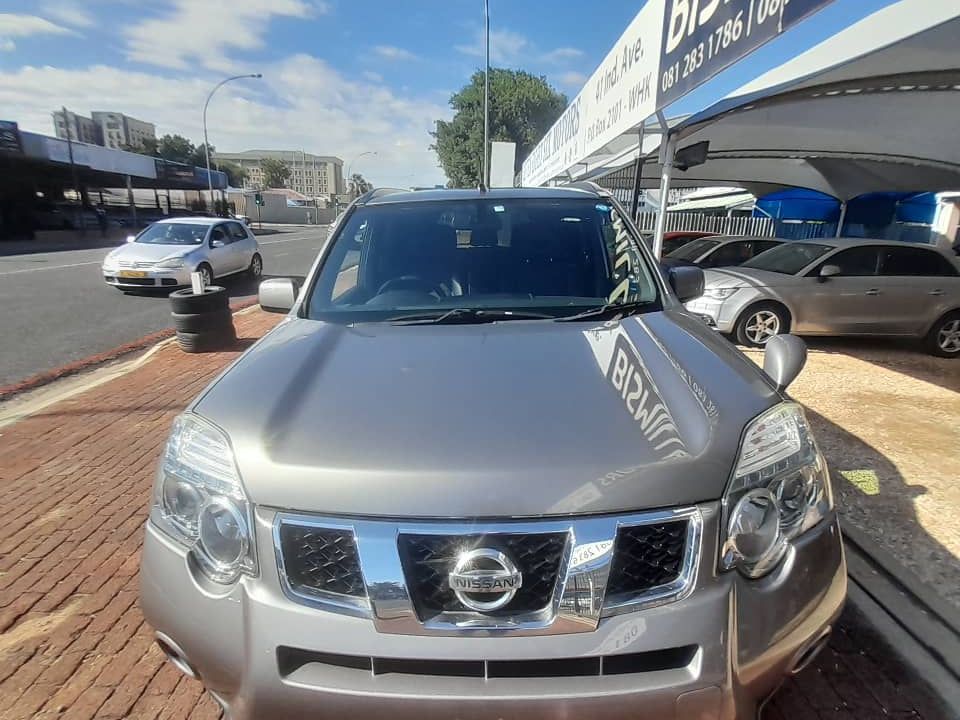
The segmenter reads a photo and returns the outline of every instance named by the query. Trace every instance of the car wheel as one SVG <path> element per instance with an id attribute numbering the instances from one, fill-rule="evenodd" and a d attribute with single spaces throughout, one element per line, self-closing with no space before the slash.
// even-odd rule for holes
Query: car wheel
<path id="1" fill-rule="evenodd" d="M 960 311 L 954 311 L 945 315 L 936 322 L 928 334 L 926 341 L 927 348 L 930 353 L 939 357 L 954 358 L 960 358 Z"/>
<path id="2" fill-rule="evenodd" d="M 203 280 L 204 288 L 212 285 L 214 278 L 213 272 L 211 266 L 206 263 L 201 263 L 197 268 L 196 272 L 201 274 Z"/>
<path id="3" fill-rule="evenodd" d="M 764 347 L 772 337 L 789 332 L 789 319 L 784 307 L 771 303 L 763 303 L 748 308 L 739 318 L 736 326 L 735 335 L 738 342 L 742 345 L 750 347 Z"/>
<path id="4" fill-rule="evenodd" d="M 223 286 L 208 286 L 202 295 L 194 295 L 190 288 L 181 289 L 170 293 L 171 309 L 174 314 L 193 314 L 210 313 L 220 310 L 229 309 L 229 296 Z"/>
<path id="5" fill-rule="evenodd" d="M 263 267 L 262 263 L 262 259 L 259 253 L 255 253 L 247 272 L 250 277 L 255 278 L 259 278 L 262 274 Z"/>

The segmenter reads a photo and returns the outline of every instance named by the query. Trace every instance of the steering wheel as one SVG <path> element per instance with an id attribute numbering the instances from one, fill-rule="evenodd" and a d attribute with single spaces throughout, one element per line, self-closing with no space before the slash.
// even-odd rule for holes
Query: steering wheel
<path id="1" fill-rule="evenodd" d="M 390 291 L 405 290 L 421 291 L 439 297 L 445 296 L 445 294 L 439 284 L 429 282 L 417 276 L 411 275 L 406 275 L 389 280 L 382 284 L 377 291 L 375 295 L 380 295 Z"/>

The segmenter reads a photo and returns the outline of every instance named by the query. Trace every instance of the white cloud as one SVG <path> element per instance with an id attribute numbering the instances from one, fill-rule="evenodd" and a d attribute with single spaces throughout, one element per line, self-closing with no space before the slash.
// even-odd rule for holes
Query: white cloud
<path id="1" fill-rule="evenodd" d="M 253 50 L 263 47 L 270 20 L 274 17 L 306 18 L 329 12 L 330 6 L 325 2 L 301 0 L 190 0 L 174 0 L 171 9 L 158 17 L 147 19 L 126 29 L 127 59 L 161 67 L 184 70 L 197 65 L 222 72 L 234 71 L 239 66 L 227 55 L 230 50 Z"/>
<path id="2" fill-rule="evenodd" d="M 584 73 L 573 71 L 563 73 L 558 76 L 559 82 L 565 87 L 579 91 L 587 81 L 589 78 Z"/>
<path id="3" fill-rule="evenodd" d="M 0 13 L 0 40 L 18 37 L 27 37 L 42 34 L 53 34 L 57 35 L 72 34 L 70 30 L 41 17 L 34 15 L 7 13 Z"/>
<path id="4" fill-rule="evenodd" d="M 579 59 L 585 55 L 583 51 L 577 48 L 569 47 L 560 47 L 543 54 L 540 58 L 545 62 L 557 64 Z"/>
<path id="5" fill-rule="evenodd" d="M 338 156 L 346 162 L 368 150 L 378 151 L 378 156 L 365 158 L 360 169 L 372 182 L 429 185 L 445 182 L 428 135 L 437 119 L 448 119 L 452 111 L 430 95 L 402 95 L 384 86 L 342 75 L 322 60 L 308 55 L 295 55 L 262 67 L 265 80 L 225 85 L 210 105 L 208 116 L 210 142 L 225 152 L 257 148 L 291 149 Z M 158 134 L 177 133 L 202 142 L 202 105 L 211 85 L 206 78 L 190 76 L 173 78 L 154 73 L 104 66 L 73 69 L 29 66 L 7 71 L 0 69 L 0 104 L 6 117 L 18 121 L 23 130 L 52 135 L 51 111 L 61 105 L 87 113 L 93 97 L 99 107 L 114 109 L 156 124 Z"/>
<path id="6" fill-rule="evenodd" d="M 378 73 L 371 71 L 364 71 L 362 74 L 364 78 L 372 82 L 379 83 L 383 83 L 383 76 Z"/>
<path id="7" fill-rule="evenodd" d="M 510 65 L 519 61 L 528 49 L 530 44 L 527 38 L 521 34 L 510 30 L 495 30 L 490 32 L 490 55 L 492 64 Z M 458 45 L 454 47 L 458 52 L 475 57 L 484 57 L 485 51 L 484 34 L 482 30 L 477 32 L 475 42 L 469 45 Z"/>
<path id="8" fill-rule="evenodd" d="M 73 0 L 51 0 L 40 5 L 45 16 L 69 26 L 86 28 L 94 26 L 94 17 L 81 4 Z"/>
<path id="9" fill-rule="evenodd" d="M 374 52 L 381 57 L 391 60 L 402 61 L 408 61 L 418 59 L 415 54 L 405 49 L 394 46 L 386 45 L 379 45 L 374 48 Z"/>
<path id="10" fill-rule="evenodd" d="M 16 48 L 16 44 L 11 40 L 7 38 L 0 38 L 0 52 L 13 52 Z"/>

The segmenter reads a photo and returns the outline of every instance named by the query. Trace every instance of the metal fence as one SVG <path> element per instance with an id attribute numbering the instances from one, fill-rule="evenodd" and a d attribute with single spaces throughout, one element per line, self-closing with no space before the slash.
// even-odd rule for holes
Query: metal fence
<path id="1" fill-rule="evenodd" d="M 766 217 L 755 217 L 743 216 L 737 217 L 715 216 L 697 213 L 666 212 L 666 231 L 698 231 L 732 235 L 771 237 L 775 235 L 776 225 L 773 219 Z M 654 231 L 657 214 L 652 212 L 638 213 L 637 224 L 641 231 Z"/>

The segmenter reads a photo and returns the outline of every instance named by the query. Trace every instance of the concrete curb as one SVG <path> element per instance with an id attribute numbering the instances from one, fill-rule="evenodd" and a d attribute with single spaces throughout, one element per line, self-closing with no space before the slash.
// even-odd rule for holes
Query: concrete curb
<path id="1" fill-rule="evenodd" d="M 168 328 L 147 335 L 131 342 L 54 369 L 33 375 L 19 382 L 0 387 L 0 401 L 8 400 L 26 391 L 33 390 L 69 376 L 75 375 L 141 350 L 173 336 L 175 332 L 173 328 Z M 257 299 L 251 299 L 230 305 L 234 313 L 257 305 Z"/>

